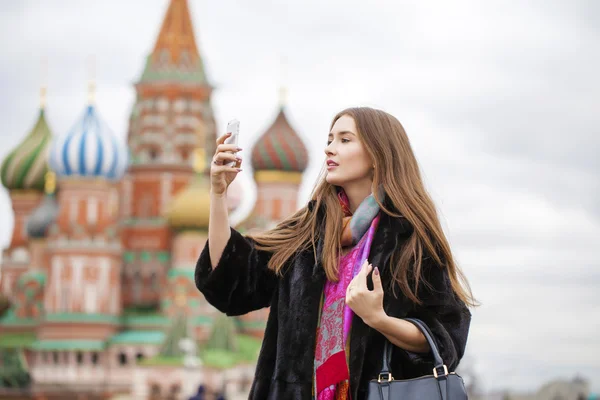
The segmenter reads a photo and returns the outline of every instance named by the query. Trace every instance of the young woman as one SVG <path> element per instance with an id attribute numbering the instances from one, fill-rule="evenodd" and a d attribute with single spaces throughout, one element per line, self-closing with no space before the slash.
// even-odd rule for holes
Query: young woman
<path id="1" fill-rule="evenodd" d="M 416 160 L 404 129 L 398 120 L 385 112 L 369 108 L 351 108 L 337 114 L 327 135 L 325 170 L 320 178 L 307 205 L 272 230 L 247 238 L 229 227 L 225 191 L 240 170 L 241 159 L 234 154 L 241 149 L 223 144 L 227 135 L 220 137 L 211 168 L 211 204 L 208 242 L 199 258 L 195 273 L 196 285 L 212 305 L 228 315 L 240 315 L 265 307 L 271 307 L 250 397 L 254 399 L 364 399 L 369 380 L 377 378 L 381 366 L 384 343 L 388 340 L 394 344 L 391 367 L 396 380 L 432 374 L 433 365 L 427 342 L 418 328 L 402 318 L 411 317 L 421 319 L 431 330 L 450 371 L 455 369 L 464 353 L 471 317 L 468 307 L 475 305 L 468 284 L 455 263 L 432 201 L 424 187 Z M 238 161 L 234 167 L 223 165 L 230 161 Z"/>

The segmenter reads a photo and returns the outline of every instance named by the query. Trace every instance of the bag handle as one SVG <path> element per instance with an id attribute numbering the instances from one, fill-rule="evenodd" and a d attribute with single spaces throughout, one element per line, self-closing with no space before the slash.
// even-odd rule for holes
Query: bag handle
<path id="1" fill-rule="evenodd" d="M 448 367 L 444 364 L 439 352 L 437 345 L 429 328 L 423 321 L 415 318 L 405 318 L 405 320 L 414 324 L 424 335 L 431 349 L 434 360 L 434 366 L 433 373 L 436 378 L 444 377 L 448 375 Z M 381 375 L 387 375 L 387 380 L 389 381 L 393 380 L 390 367 L 392 352 L 392 343 L 386 339 L 384 349 L 382 369 L 378 379 L 379 383 L 383 380 Z M 442 370 L 444 374 L 439 374 L 440 370 Z"/>

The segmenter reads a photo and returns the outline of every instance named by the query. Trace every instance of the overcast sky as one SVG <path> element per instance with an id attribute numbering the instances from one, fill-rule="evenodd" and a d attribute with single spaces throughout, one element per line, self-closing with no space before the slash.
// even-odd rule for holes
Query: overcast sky
<path id="1" fill-rule="evenodd" d="M 600 90 L 600 3 L 593 1 L 443 1 L 433 2 L 328 0 L 278 1 L 190 0 L 197 39 L 210 81 L 216 88 L 212 100 L 220 129 L 233 117 L 241 119 L 241 141 L 248 159 L 252 143 L 273 120 L 278 108 L 278 86 L 283 83 L 288 87 L 288 116 L 310 150 L 311 159 L 300 201 L 305 202 L 324 157 L 323 151 L 331 117 L 346 106 L 367 105 L 384 109 L 398 117 L 406 129 L 456 255 L 483 306 L 474 313 L 467 354 L 487 390 L 506 387 L 532 391 L 549 379 L 579 375 L 589 378 L 595 390 L 600 392 L 600 114 L 599 110 Z M 158 33 L 168 0 L 41 1 L 1 1 L 0 9 L 0 160 L 21 141 L 36 120 L 42 57 L 48 57 L 48 121 L 55 135 L 66 133 L 85 108 L 88 55 L 96 56 L 98 110 L 117 135 L 124 137 L 134 97 L 133 83 L 138 79 Z M 7 247 L 14 224 L 7 191 L 0 189 L 0 247 Z M 242 210 L 250 209 L 254 197 L 248 165 L 242 174 L 248 195 Z"/>

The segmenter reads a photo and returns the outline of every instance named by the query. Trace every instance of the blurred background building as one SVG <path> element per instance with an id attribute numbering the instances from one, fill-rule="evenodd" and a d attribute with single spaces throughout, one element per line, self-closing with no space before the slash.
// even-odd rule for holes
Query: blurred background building
<path id="1" fill-rule="evenodd" d="M 221 394 L 229 398 L 247 398 L 268 312 L 267 308 L 236 318 L 228 318 L 209 305 L 194 285 L 194 265 L 206 241 L 209 212 L 209 185 L 207 173 L 218 132 L 211 104 L 211 88 L 196 42 L 187 0 L 170 0 L 153 51 L 145 61 L 141 78 L 135 83 L 136 99 L 130 116 L 127 144 L 119 140 L 101 118 L 101 104 L 94 104 L 94 82 L 90 82 L 89 101 L 69 132 L 53 132 L 46 122 L 45 89 L 41 90 L 41 104 L 35 126 L 3 161 L 0 170 L 2 183 L 10 193 L 15 221 L 11 242 L 3 252 L 0 280 L 0 393 L 46 398 L 103 397 L 121 396 L 138 399 L 186 399 L 203 391 L 208 398 Z M 254 145 L 251 162 L 257 187 L 256 206 L 237 228 L 245 232 L 265 229 L 296 210 L 299 186 L 309 158 L 302 141 L 287 120 L 283 101 L 273 123 Z M 234 212 L 244 193 L 236 180 L 228 191 L 229 209 Z"/>
<path id="2" fill-rule="evenodd" d="M 474 399 L 597 399 L 599 389 L 597 284 L 600 259 L 597 243 L 600 236 L 597 92 L 599 2 L 437 2 L 435 8 L 424 2 L 269 2 L 149 0 L 86 2 L 3 1 L 0 16 L 0 87 L 0 182 L 0 247 L 4 247 L 0 264 L 0 398 L 195 398 L 223 395 L 228 399 L 246 398 L 268 309 L 237 318 L 225 318 L 204 301 L 191 280 L 196 259 L 206 239 L 209 201 L 206 172 L 222 122 L 234 115 L 242 121 L 244 167 L 254 172 L 252 188 L 245 187 L 243 173 L 228 193 L 233 225 L 245 232 L 265 230 L 296 208 L 296 197 L 305 198 L 322 163 L 307 164 L 306 149 L 292 125 L 301 132 L 313 160 L 323 156 L 326 129 L 334 113 L 350 105 L 367 105 L 382 108 L 399 117 L 407 130 L 457 258 L 484 307 L 475 310 L 466 356 L 459 369 Z M 290 57 L 292 97 L 276 107 L 277 55 Z M 40 78 L 36 72 L 42 55 L 50 54 L 49 104 L 43 87 L 39 111 L 30 103 Z M 86 103 L 81 60 L 89 53 L 98 54 L 98 94 L 92 81 Z M 189 6 L 192 11 L 206 41 L 195 36 Z"/>

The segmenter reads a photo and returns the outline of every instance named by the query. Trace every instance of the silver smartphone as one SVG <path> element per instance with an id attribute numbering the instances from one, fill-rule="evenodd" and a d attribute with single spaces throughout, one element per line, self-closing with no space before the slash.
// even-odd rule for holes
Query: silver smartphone
<path id="1" fill-rule="evenodd" d="M 224 143 L 227 144 L 233 144 L 237 146 L 238 146 L 239 133 L 239 129 L 240 123 L 237 119 L 233 119 L 228 123 L 226 133 L 230 133 L 231 131 L 231 136 L 230 136 L 226 139 Z M 235 162 L 230 162 L 225 164 L 225 165 L 229 166 L 233 166 L 237 163 Z"/>

